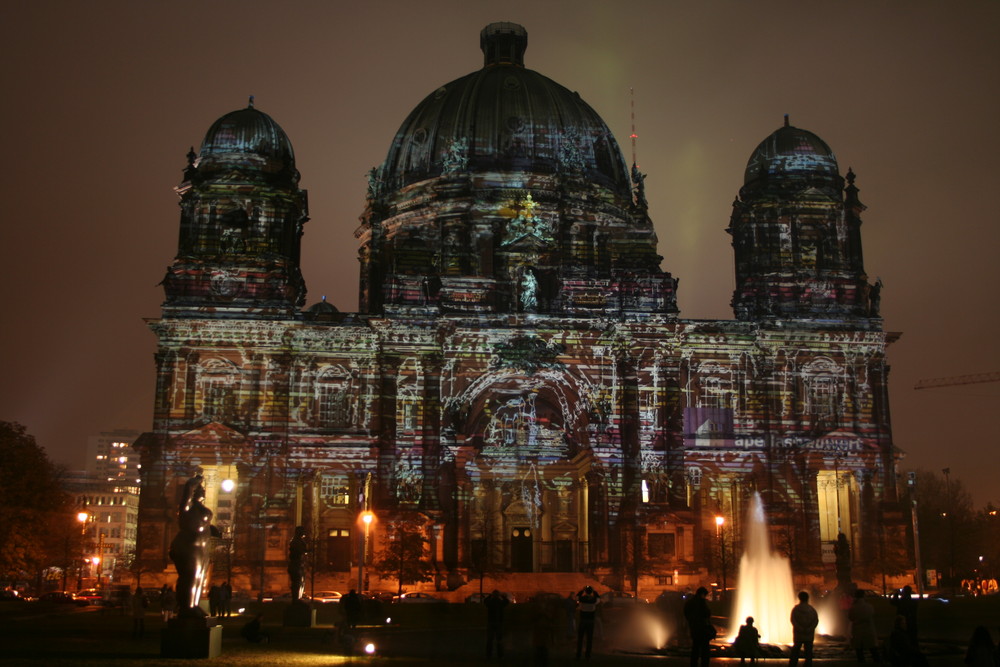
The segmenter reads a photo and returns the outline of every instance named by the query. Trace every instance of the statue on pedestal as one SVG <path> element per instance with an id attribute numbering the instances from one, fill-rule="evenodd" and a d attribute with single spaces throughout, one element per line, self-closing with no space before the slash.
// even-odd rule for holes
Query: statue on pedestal
<path id="1" fill-rule="evenodd" d="M 851 594 L 853 587 L 851 579 L 851 548 L 846 536 L 844 533 L 839 533 L 834 548 L 836 573 L 837 579 L 837 588 L 843 594 Z"/>
<path id="2" fill-rule="evenodd" d="M 169 555 L 177 570 L 176 593 L 179 617 L 206 616 L 199 606 L 199 602 L 207 575 L 210 559 L 208 544 L 210 537 L 221 537 L 221 533 L 211 523 L 213 512 L 204 505 L 205 493 L 202 475 L 197 475 L 186 482 L 180 504 L 178 517 L 179 531 L 170 544 Z"/>

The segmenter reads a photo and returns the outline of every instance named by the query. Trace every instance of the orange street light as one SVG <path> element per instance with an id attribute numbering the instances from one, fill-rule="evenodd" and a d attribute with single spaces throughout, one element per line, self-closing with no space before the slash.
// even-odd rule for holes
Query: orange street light
<path id="1" fill-rule="evenodd" d="M 367 510 L 362 512 L 360 516 L 361 520 L 364 524 L 364 531 L 361 542 L 358 566 L 358 587 L 357 589 L 359 593 L 365 590 L 364 579 L 364 569 L 367 556 L 369 535 L 371 523 L 374 519 L 374 513 Z"/>

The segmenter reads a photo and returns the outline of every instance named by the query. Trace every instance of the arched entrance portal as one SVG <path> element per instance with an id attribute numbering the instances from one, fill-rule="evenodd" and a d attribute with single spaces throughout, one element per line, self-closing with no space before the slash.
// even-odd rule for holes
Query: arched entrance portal
<path id="1" fill-rule="evenodd" d="M 472 401 L 465 441 L 473 444 L 472 459 L 466 466 L 472 499 L 468 511 L 468 553 L 485 554 L 487 567 L 518 572 L 570 572 L 583 570 L 588 560 L 589 506 L 585 479 L 591 464 L 591 453 L 586 444 L 586 408 L 577 390 L 563 375 L 554 372 L 529 375 L 511 373 L 487 378 Z"/>

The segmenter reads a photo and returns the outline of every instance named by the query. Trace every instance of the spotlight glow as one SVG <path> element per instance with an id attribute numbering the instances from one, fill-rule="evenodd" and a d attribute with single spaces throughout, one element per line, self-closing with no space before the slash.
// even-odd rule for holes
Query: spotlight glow
<path id="1" fill-rule="evenodd" d="M 366 654 L 371 655 L 375 653 L 376 648 L 374 644 L 372 643 L 367 643 L 364 648 Z"/>

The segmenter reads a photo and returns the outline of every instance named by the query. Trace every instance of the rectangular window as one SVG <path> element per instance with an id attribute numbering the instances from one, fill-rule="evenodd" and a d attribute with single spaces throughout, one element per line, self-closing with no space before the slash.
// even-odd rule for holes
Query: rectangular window
<path id="1" fill-rule="evenodd" d="M 820 535 L 821 541 L 835 541 L 839 532 L 849 533 L 851 524 L 850 507 L 850 472 L 826 471 L 817 472 L 817 489 Z"/>
<path id="2" fill-rule="evenodd" d="M 675 556 L 676 544 L 676 535 L 673 533 L 649 533 L 647 537 L 647 556 L 651 558 L 672 560 Z"/>
<path id="3" fill-rule="evenodd" d="M 350 497 L 349 486 L 346 478 L 332 475 L 324 475 L 321 480 L 320 494 L 328 504 L 338 506 L 347 506 L 350 502 Z"/>
<path id="4" fill-rule="evenodd" d="M 345 428 L 349 426 L 349 411 L 346 391 L 340 384 L 326 383 L 321 383 L 318 388 L 318 415 L 321 426 L 329 428 Z"/>

